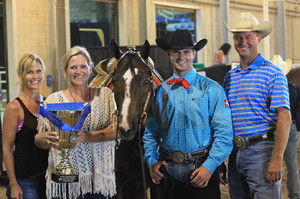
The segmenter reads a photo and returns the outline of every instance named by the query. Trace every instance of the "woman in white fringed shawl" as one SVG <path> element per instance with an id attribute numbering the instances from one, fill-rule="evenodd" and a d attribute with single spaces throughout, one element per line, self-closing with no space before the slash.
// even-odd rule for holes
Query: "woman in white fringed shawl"
<path id="1" fill-rule="evenodd" d="M 93 65 L 89 54 L 85 48 L 76 46 L 66 52 L 63 58 L 63 65 L 65 74 L 69 82 L 69 88 L 54 93 L 47 97 L 45 103 L 89 102 L 91 106 L 91 112 L 87 117 L 82 128 L 78 133 L 77 143 L 77 147 L 71 151 L 69 159 L 73 167 L 75 172 L 79 174 L 79 182 L 75 183 L 57 183 L 51 180 L 51 174 L 53 169 L 60 161 L 59 150 L 56 149 L 57 144 L 55 141 L 58 137 L 57 133 L 45 130 L 48 124 L 46 120 L 39 119 L 39 132 L 35 138 L 35 142 L 37 146 L 43 149 L 50 149 L 49 158 L 49 165 L 46 176 L 47 182 L 47 198 L 73 199 L 84 198 L 105 198 L 114 196 L 116 193 L 116 189 L 114 167 L 114 151 L 116 135 L 116 131 L 115 127 L 116 121 L 113 115 L 115 108 L 114 99 L 111 90 L 105 87 L 97 88 L 88 87 L 88 80 L 92 70 Z"/>

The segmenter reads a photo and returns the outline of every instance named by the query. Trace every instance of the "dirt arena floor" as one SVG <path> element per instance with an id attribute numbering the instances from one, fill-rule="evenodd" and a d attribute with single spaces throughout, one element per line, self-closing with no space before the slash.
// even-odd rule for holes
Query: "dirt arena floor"
<path id="1" fill-rule="evenodd" d="M 283 177 L 282 186 L 282 199 L 288 199 L 288 193 L 286 185 L 287 179 L 286 174 L 286 172 L 287 174 L 285 165 L 284 163 L 285 173 Z M 222 199 L 230 199 L 230 198 L 228 190 L 228 186 L 219 185 L 221 186 Z M 6 193 L 6 189 L 4 187 L 0 186 L 0 199 L 4 199 L 6 198 L 5 191 Z M 300 165 L 300 142 L 298 142 L 298 165 Z M 300 170 L 299 168 L 299 172 L 300 174 Z"/>

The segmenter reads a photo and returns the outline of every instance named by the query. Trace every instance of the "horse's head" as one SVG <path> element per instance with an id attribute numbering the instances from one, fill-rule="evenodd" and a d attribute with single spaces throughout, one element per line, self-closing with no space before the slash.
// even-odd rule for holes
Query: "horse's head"
<path id="1" fill-rule="evenodd" d="M 150 45 L 146 40 L 140 53 L 134 50 L 130 50 L 124 53 L 120 49 L 118 45 L 112 39 L 110 47 L 114 54 L 114 56 L 118 61 L 116 68 L 112 75 L 113 91 L 118 111 L 118 132 L 122 139 L 129 140 L 133 139 L 138 131 L 142 121 L 146 119 L 148 110 L 150 105 L 150 99 L 152 95 L 153 91 L 152 73 L 147 63 L 147 59 L 149 55 L 150 49 Z"/>

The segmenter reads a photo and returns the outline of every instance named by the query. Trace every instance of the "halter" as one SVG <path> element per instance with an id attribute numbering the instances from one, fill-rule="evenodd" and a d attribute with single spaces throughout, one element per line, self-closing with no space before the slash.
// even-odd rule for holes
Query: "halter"
<path id="1" fill-rule="evenodd" d="M 131 49 L 125 53 L 117 60 L 119 62 L 118 63 L 124 58 L 127 53 L 129 53 L 133 54 L 133 52 L 137 53 L 137 54 L 145 65 L 148 66 L 147 68 L 149 72 L 150 84 L 149 82 L 150 88 L 148 91 L 145 103 L 143 107 L 142 112 L 140 116 L 138 131 L 138 135 L 139 137 L 138 142 L 140 154 L 140 162 L 142 171 L 142 175 L 143 187 L 145 195 L 145 198 L 149 198 L 147 197 L 146 182 L 145 171 L 143 159 L 142 160 L 143 154 L 143 149 L 141 137 L 141 129 L 142 127 L 145 123 L 148 116 L 147 112 L 146 111 L 148 104 L 150 100 L 152 91 L 151 86 L 153 86 L 153 80 L 152 71 L 148 64 L 147 64 L 141 56 L 139 52 L 133 51 Z M 112 77 L 115 73 L 118 67 L 116 67 L 108 76 L 103 85 L 107 85 L 107 87 L 112 78 Z M 117 127 L 116 132 L 119 130 L 117 130 L 118 128 L 119 112 L 115 106 L 115 108 L 116 112 L 113 114 L 117 116 Z M 120 144 L 120 142 L 118 142 L 118 133 L 116 133 L 116 143 L 115 149 L 117 150 Z"/>
<path id="2" fill-rule="evenodd" d="M 140 124 L 144 125 L 146 121 L 148 115 L 146 111 L 148 103 L 149 103 L 151 95 L 151 89 L 150 89 L 147 94 L 147 97 L 144 106 L 142 110 L 142 112 L 140 116 Z M 137 54 L 140 58 L 143 63 L 148 66 L 149 75 L 150 81 L 150 85 L 153 84 L 153 78 L 152 71 L 148 65 L 142 57 L 141 58 L 140 52 L 135 51 L 131 49 L 130 50 L 123 54 L 117 61 L 118 63 L 124 58 L 126 54 L 130 53 L 132 54 L 133 52 Z M 112 72 L 108 74 L 108 76 L 104 82 L 103 81 L 103 85 L 107 85 L 107 87 L 110 81 L 111 81 L 112 77 L 115 73 L 117 71 L 118 67 L 116 67 Z M 119 116 L 118 113 L 117 116 Z"/>
<path id="3" fill-rule="evenodd" d="M 144 125 L 148 116 L 147 112 L 146 110 L 151 97 L 152 90 L 151 87 L 148 91 L 145 103 L 142 109 L 141 116 L 140 114 L 139 129 L 140 129 L 142 125 Z M 118 63 L 127 55 L 125 54 L 132 53 L 130 54 L 136 53 L 144 64 L 147 66 L 148 66 L 147 69 L 149 73 L 150 82 L 149 84 L 150 86 L 153 85 L 153 77 L 151 67 L 149 67 L 149 66 L 141 56 L 139 52 L 133 50 L 129 50 L 120 57 L 117 61 Z M 116 72 L 118 68 L 117 66 L 112 72 L 108 74 L 108 76 L 104 82 L 102 84 L 108 86 L 113 76 Z M 117 117 L 119 121 L 119 112 L 115 106 L 116 113 L 115 111 L 114 115 L 118 116 Z M 117 134 L 116 136 L 116 141 L 117 139 Z"/>

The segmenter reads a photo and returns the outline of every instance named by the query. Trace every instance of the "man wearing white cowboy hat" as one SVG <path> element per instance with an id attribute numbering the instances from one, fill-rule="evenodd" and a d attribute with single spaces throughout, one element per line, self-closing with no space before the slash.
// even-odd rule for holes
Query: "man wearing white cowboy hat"
<path id="1" fill-rule="evenodd" d="M 154 98 L 152 102 L 150 114 L 146 124 L 146 129 L 144 135 L 145 159 L 149 167 L 152 180 L 156 185 L 161 187 L 162 193 L 161 198 L 167 199 L 204 198 L 215 199 L 220 198 L 219 175 L 215 170 L 229 155 L 233 147 L 233 133 L 230 109 L 228 105 L 224 90 L 219 84 L 197 73 L 193 68 L 193 61 L 197 51 L 203 48 L 206 44 L 207 40 L 203 39 L 194 45 L 193 39 L 191 34 L 186 28 L 185 30 L 177 29 L 171 36 L 168 42 L 159 38 L 155 40 L 158 46 L 168 53 L 174 71 L 173 76 L 163 83 L 156 89 Z"/>
<path id="2" fill-rule="evenodd" d="M 288 140 L 289 128 L 291 122 L 288 87 L 286 78 L 280 68 L 264 58 L 258 51 L 258 46 L 262 39 L 269 35 L 272 30 L 272 24 L 267 21 L 261 23 L 249 12 L 245 13 L 243 12 L 238 16 L 234 27 L 231 29 L 225 24 L 228 30 L 233 33 L 234 46 L 240 57 L 240 63 L 237 67 L 226 74 L 224 81 L 224 86 L 231 108 L 234 131 L 235 136 L 234 141 L 234 149 L 229 159 L 229 186 L 230 194 L 232 199 L 255 198 L 281 198 L 281 185 L 283 154 Z"/>

